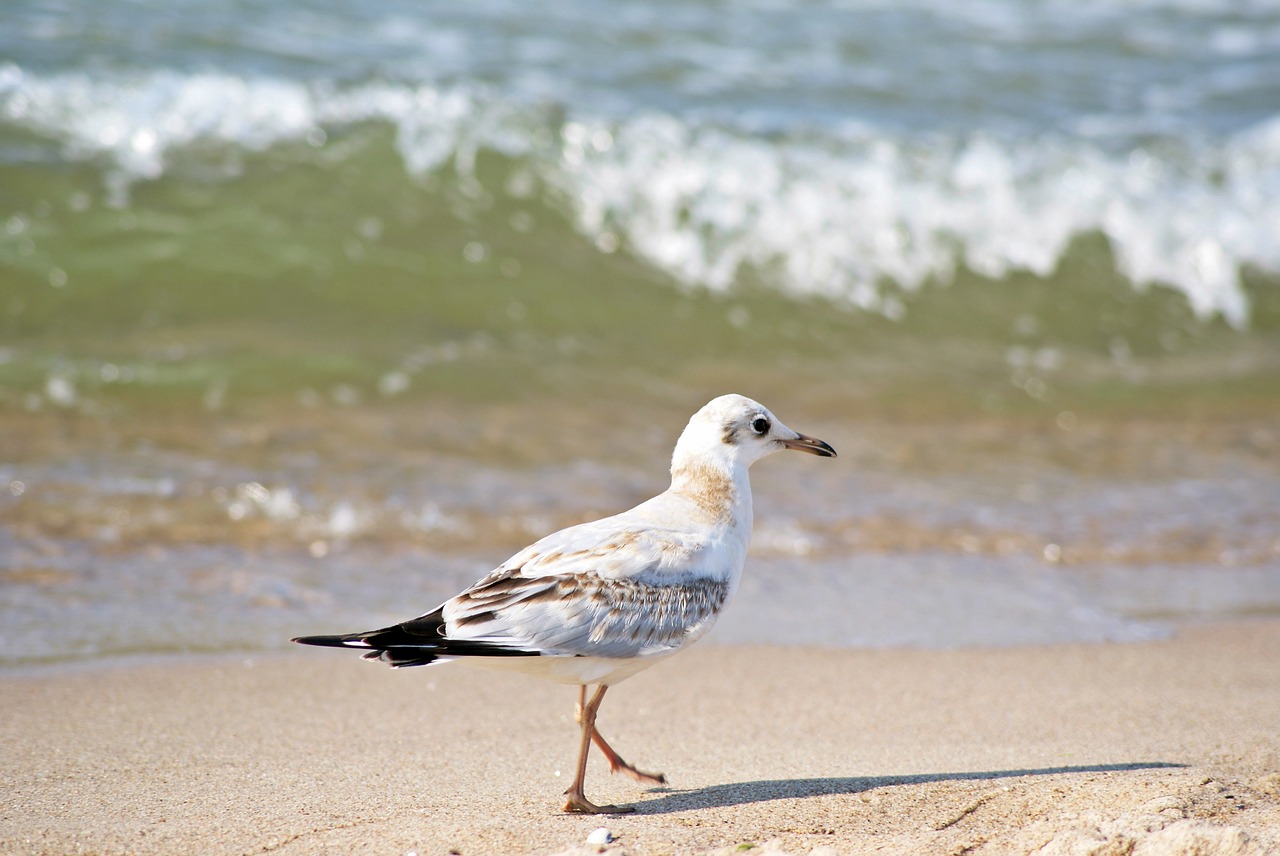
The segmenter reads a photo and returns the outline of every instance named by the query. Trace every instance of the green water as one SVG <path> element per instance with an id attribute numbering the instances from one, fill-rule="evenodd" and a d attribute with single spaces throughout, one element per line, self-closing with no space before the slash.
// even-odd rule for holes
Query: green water
<path id="1" fill-rule="evenodd" d="M 896 321 L 824 298 L 787 296 L 748 275 L 728 294 L 681 286 L 625 251 L 604 252 L 572 228 L 548 187 L 528 186 L 526 163 L 482 155 L 474 175 L 405 179 L 386 133 L 367 130 L 330 143 L 342 157 L 302 157 L 286 148 L 242 159 L 236 178 L 201 181 L 197 171 L 134 186 L 127 206 L 108 205 L 99 174 L 85 166 L 0 167 L 10 225 L 0 246 L 3 279 L 1 390 L 6 407 L 38 407 L 53 378 L 64 378 L 89 399 L 185 408 L 199 401 L 224 406 L 333 392 L 369 406 L 389 398 L 503 401 L 534 395 L 660 400 L 674 390 L 789 390 L 811 399 L 834 396 L 901 413 L 1111 412 L 1139 414 L 1269 414 L 1280 404 L 1280 291 L 1274 279 L 1253 271 L 1244 277 L 1253 312 L 1246 331 L 1195 317 L 1180 292 L 1156 286 L 1139 291 L 1118 275 L 1104 239 L 1079 238 L 1050 278 L 1019 274 L 997 282 L 962 270 L 952 281 L 898 294 L 904 311 Z"/>

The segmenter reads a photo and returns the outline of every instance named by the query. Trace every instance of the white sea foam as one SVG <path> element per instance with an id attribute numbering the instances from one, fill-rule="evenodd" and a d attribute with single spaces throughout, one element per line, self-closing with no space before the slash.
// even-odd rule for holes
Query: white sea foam
<path id="1" fill-rule="evenodd" d="M 324 141 L 324 127 L 382 120 L 396 125 L 400 150 L 411 173 L 431 172 L 452 160 L 464 174 L 469 171 L 481 146 L 517 155 L 526 149 L 520 134 L 508 124 L 516 114 L 493 100 L 482 102 L 464 88 L 444 92 L 433 87 L 375 83 L 342 89 L 329 85 L 311 85 L 271 78 L 247 79 L 225 73 L 183 74 L 167 71 L 113 77 L 99 77 L 76 73 L 45 77 L 29 74 L 12 64 L 0 66 L 0 121 L 21 126 L 56 140 L 66 158 L 106 160 L 110 181 L 123 192 L 131 182 L 161 177 L 175 152 L 196 144 L 219 144 L 241 151 L 261 151 L 284 141 Z"/>
<path id="2" fill-rule="evenodd" d="M 952 277 L 960 264 L 995 279 L 1021 269 L 1049 276 L 1074 237 L 1096 231 L 1109 239 L 1120 270 L 1140 288 L 1157 281 L 1181 290 L 1200 317 L 1220 315 L 1233 325 L 1246 325 L 1250 308 L 1239 278 L 1245 265 L 1280 273 L 1280 117 L 1223 139 L 1165 138 L 1143 146 L 1104 147 L 1089 134 L 1030 136 L 937 132 L 926 135 L 864 129 L 765 137 L 711 123 L 652 113 L 619 121 L 577 116 L 565 121 L 467 85 L 448 88 L 377 82 L 344 87 L 259 78 L 160 71 L 129 76 L 33 75 L 11 64 L 0 67 L 0 122 L 45 135 L 67 158 L 103 161 L 118 202 L 124 204 L 131 183 L 164 176 L 178 152 L 212 144 L 234 153 L 259 151 L 289 140 L 321 145 L 328 129 L 367 121 L 391 124 L 406 171 L 419 175 L 448 168 L 470 181 L 478 151 L 493 150 L 523 161 L 552 190 L 554 204 L 567 204 L 578 229 L 603 249 L 625 248 L 684 284 L 724 291 L 747 272 L 794 295 L 822 294 L 894 316 L 900 308 L 885 282 L 907 290 Z"/>
<path id="3" fill-rule="evenodd" d="M 309 94 L 303 86 L 277 80 L 248 80 L 221 74 L 186 75 L 169 72 L 157 72 L 124 79 L 75 74 L 44 77 L 26 74 L 11 64 L 0 69 L 0 113 L 6 120 L 59 140 L 66 155 L 75 159 L 106 155 L 123 174 L 133 180 L 159 177 L 164 171 L 166 154 L 178 147 L 208 141 L 230 143 L 247 150 L 262 150 L 282 139 L 300 136 L 316 126 L 316 114 Z"/>
<path id="4" fill-rule="evenodd" d="M 1242 265 L 1280 272 L 1280 118 L 1220 144 L 1166 152 L 1136 149 L 1115 156 L 1072 137 L 1003 140 L 987 136 L 906 141 L 871 134 L 857 140 L 779 143 L 690 127 L 669 117 L 651 116 L 616 127 L 584 127 L 566 139 L 559 172 L 581 229 L 589 235 L 620 233 L 628 247 L 683 282 L 725 290 L 745 268 L 754 268 L 790 292 L 846 298 L 865 308 L 893 312 L 893 298 L 878 286 L 887 279 L 910 291 L 931 279 L 949 280 L 960 264 L 995 279 L 1020 269 L 1048 277 L 1075 236 L 1097 232 L 1109 238 L 1121 272 L 1141 287 L 1157 281 L 1180 289 L 1200 317 L 1218 314 L 1237 327 L 1247 323 L 1249 306 L 1239 278 Z M 613 145 L 603 151 L 579 143 L 607 129 Z"/>

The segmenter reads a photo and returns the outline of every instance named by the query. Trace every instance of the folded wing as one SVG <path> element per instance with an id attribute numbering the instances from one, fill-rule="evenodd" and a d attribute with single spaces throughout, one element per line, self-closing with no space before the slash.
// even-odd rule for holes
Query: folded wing
<path id="1" fill-rule="evenodd" d="M 720 579 L 683 574 L 677 579 L 664 570 L 664 557 L 681 544 L 642 538 L 620 547 L 615 538 L 587 549 L 580 546 L 586 533 L 566 530 L 527 549 L 465 591 L 425 615 L 381 630 L 338 636 L 305 637 L 294 640 L 306 644 L 364 649 L 366 659 L 378 659 L 397 667 L 424 664 L 461 657 L 582 656 L 609 658 L 634 658 L 671 653 L 707 630 L 729 598 L 729 583 Z"/>

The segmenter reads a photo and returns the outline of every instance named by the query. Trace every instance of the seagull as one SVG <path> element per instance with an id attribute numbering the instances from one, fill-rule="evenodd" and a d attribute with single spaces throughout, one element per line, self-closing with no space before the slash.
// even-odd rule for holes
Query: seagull
<path id="1" fill-rule="evenodd" d="M 594 805 L 584 794 L 588 752 L 594 742 L 614 773 L 621 772 L 644 784 L 665 785 L 664 774 L 644 772 L 622 759 L 596 728 L 597 713 L 608 688 L 690 645 L 705 634 L 734 595 L 741 577 L 754 521 L 748 467 L 776 450 L 795 450 L 830 458 L 837 454 L 827 442 L 791 430 L 760 404 L 739 394 L 716 397 L 692 416 L 673 449 L 670 488 L 626 512 L 559 530 L 519 552 L 470 587 L 424 615 L 390 627 L 359 633 L 294 638 L 300 644 L 359 649 L 366 658 L 398 668 L 459 660 L 518 671 L 580 687 L 575 719 L 581 730 L 575 778 L 566 793 L 565 812 L 592 814 L 635 811 L 631 805 Z"/>

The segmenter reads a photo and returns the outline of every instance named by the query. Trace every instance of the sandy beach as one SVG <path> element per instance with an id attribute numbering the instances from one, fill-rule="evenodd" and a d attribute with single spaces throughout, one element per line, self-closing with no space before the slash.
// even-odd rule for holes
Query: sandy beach
<path id="1" fill-rule="evenodd" d="M 601 728 L 629 761 L 668 774 L 670 787 L 650 790 L 610 775 L 597 754 L 589 771 L 587 794 L 598 801 L 635 803 L 633 815 L 583 818 L 558 812 L 574 752 L 573 689 L 457 665 L 394 672 L 335 652 L 157 661 L 10 674 L 0 680 L 0 853 L 387 853 L 392 854 L 810 852 L 865 853 L 1258 854 L 1280 852 L 1280 622 L 1259 620 L 1189 626 L 1160 642 L 937 651 L 853 651 L 705 645 L 617 687 L 602 710 Z M 607 847 L 586 843 L 599 826 L 616 837 Z"/>

